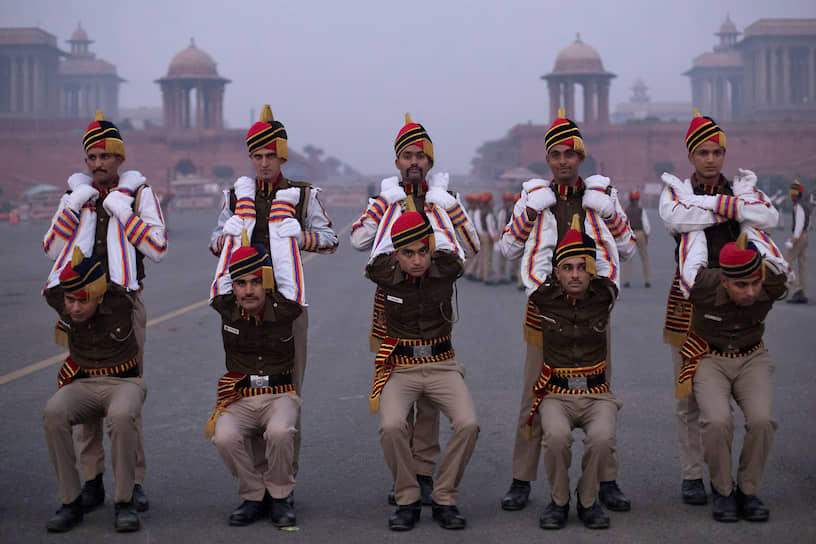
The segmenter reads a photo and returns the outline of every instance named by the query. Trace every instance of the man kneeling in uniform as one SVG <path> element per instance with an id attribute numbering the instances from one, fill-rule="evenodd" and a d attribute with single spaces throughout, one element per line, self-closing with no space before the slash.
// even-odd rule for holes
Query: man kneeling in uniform
<path id="1" fill-rule="evenodd" d="M 566 232 L 553 257 L 553 273 L 529 298 L 540 311 L 545 338 L 541 373 L 533 389 L 534 399 L 527 425 L 529 438 L 536 411 L 541 414 L 543 458 L 551 489 L 551 501 L 540 517 L 540 528 L 545 529 L 562 529 L 567 521 L 570 497 L 568 472 L 571 461 L 572 430 L 580 426 L 585 433 L 581 475 L 576 492 L 577 512 L 585 526 L 592 529 L 609 528 L 610 520 L 597 500 L 600 487 L 600 469 L 616 449 L 616 417 L 621 404 L 610 391 L 606 372 L 607 334 L 610 312 L 618 292 L 614 282 L 596 273 L 596 246 L 592 238 L 580 232 L 578 216 L 574 215 L 571 230 Z"/>
<path id="2" fill-rule="evenodd" d="M 445 529 L 465 529 L 466 521 L 457 508 L 457 488 L 474 449 L 479 432 L 474 405 L 464 379 L 464 367 L 455 360 L 451 339 L 453 316 L 451 301 L 454 283 L 463 271 L 462 261 L 456 251 L 451 223 L 444 214 L 430 214 L 441 234 L 437 237 L 427 217 L 413 211 L 403 212 L 390 228 L 390 237 L 383 237 L 366 269 L 367 276 L 384 291 L 386 335 L 375 359 L 375 372 L 370 404 L 372 414 L 381 409 L 380 438 L 385 457 L 394 479 L 395 497 L 398 508 L 389 520 L 389 529 L 396 531 L 410 530 L 419 519 L 421 511 L 421 495 L 410 445 L 410 432 L 406 418 L 413 404 L 421 398 L 427 398 L 450 419 L 452 427 L 451 436 L 444 449 L 432 495 L 433 518 Z"/>
<path id="3" fill-rule="evenodd" d="M 713 499 L 712 516 L 718 522 L 735 522 L 740 518 L 751 521 L 767 521 L 770 512 L 756 495 L 777 425 L 771 414 L 773 361 L 762 341 L 766 317 L 774 302 L 785 297 L 788 265 L 767 236 L 743 225 L 743 232 L 736 241 L 725 244 L 719 254 L 720 268 L 691 269 L 687 276 L 694 278 L 688 297 L 693 309 L 689 335 L 681 349 L 683 365 L 677 379 L 677 397 L 682 398 L 693 392 L 699 405 L 704 458 L 709 469 Z M 733 413 L 730 402 L 732 397 L 743 412 L 745 420 L 745 435 L 737 473 L 735 490 L 732 472 Z M 689 242 L 689 255 L 694 252 L 694 242 Z M 707 248 L 698 252 L 705 257 Z"/>
<path id="4" fill-rule="evenodd" d="M 106 282 L 105 269 L 98 257 L 85 258 L 75 245 L 72 261 L 64 267 L 59 276 L 59 285 L 45 290 L 46 301 L 60 314 L 58 334 L 67 333 L 69 354 L 58 374 L 59 389 L 46 404 L 43 420 L 48 449 L 58 477 L 62 506 L 46 524 L 49 532 L 66 532 L 83 520 L 83 512 L 80 482 L 72 433 L 72 426 L 105 417 L 109 433 L 115 481 L 115 529 L 120 532 L 138 531 L 140 523 L 132 498 L 134 485 L 138 432 L 136 420 L 140 415 L 147 390 L 138 368 L 138 344 L 133 329 L 134 294 L 118 284 Z"/>
<path id="5" fill-rule="evenodd" d="M 301 313 L 301 306 L 293 300 L 295 291 L 302 286 L 295 276 L 302 278 L 301 263 L 294 236 L 281 237 L 276 234 L 274 224 L 270 223 L 270 245 L 272 260 L 262 244 L 252 246 L 229 243 L 220 257 L 219 270 L 227 262 L 229 275 L 216 273 L 217 291 L 210 304 L 221 316 L 227 373 L 218 381 L 218 396 L 213 414 L 207 423 L 207 436 L 211 438 L 224 462 L 239 482 L 239 493 L 245 501 L 229 516 L 229 524 L 239 526 L 250 524 L 268 513 L 275 527 L 287 527 L 296 525 L 294 506 L 287 498 L 295 486 L 294 463 L 296 427 L 300 412 L 301 400 L 296 391 L 293 379 L 295 349 L 293 337 L 293 322 Z M 266 443 L 267 461 L 263 472 L 254 464 L 246 445 L 246 439 L 262 433 Z"/>

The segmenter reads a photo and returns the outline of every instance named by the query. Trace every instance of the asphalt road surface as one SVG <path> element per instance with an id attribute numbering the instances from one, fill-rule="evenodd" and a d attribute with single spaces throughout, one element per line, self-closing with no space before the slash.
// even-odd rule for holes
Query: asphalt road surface
<path id="1" fill-rule="evenodd" d="M 521 512 L 503 512 L 499 503 L 511 480 L 512 443 L 519 402 L 524 351 L 522 324 L 525 296 L 512 285 L 492 287 L 461 280 L 458 285 L 458 321 L 453 329 L 455 350 L 468 369 L 466 380 L 476 404 L 482 432 L 460 488 L 460 508 L 468 523 L 466 531 L 447 532 L 433 522 L 427 506 L 416 529 L 406 534 L 389 533 L 386 522 L 393 509 L 385 501 L 391 482 L 379 445 L 377 416 L 369 415 L 367 399 L 374 364 L 367 342 L 373 286 L 362 274 L 367 256 L 350 247 L 347 228 L 360 210 L 330 209 L 342 242 L 336 254 L 311 256 L 305 263 L 310 326 L 303 410 L 303 446 L 296 495 L 298 531 L 281 532 L 265 520 L 248 527 L 228 527 L 227 516 L 240 502 L 236 484 L 203 431 L 214 404 L 217 378 L 225 371 L 218 316 L 205 302 L 216 260 L 206 248 L 216 212 L 176 212 L 170 219 L 169 252 L 162 264 L 148 263 L 145 295 L 149 324 L 144 368 L 149 391 L 143 413 L 148 471 L 145 486 L 151 505 L 137 534 L 114 535 L 110 457 L 105 477 L 107 502 L 67 535 L 46 534 L 45 523 L 59 505 L 56 478 L 47 453 L 41 424 L 44 405 L 55 389 L 61 349 L 53 343 L 54 313 L 39 295 L 51 264 L 40 249 L 46 224 L 0 225 L 0 306 L 2 310 L 0 374 L 0 456 L 0 542 L 246 542 L 264 539 L 294 542 L 524 542 L 567 538 L 572 542 L 816 542 L 816 424 L 814 305 L 777 304 L 768 319 L 765 341 L 776 363 L 774 407 L 779 426 L 759 493 L 772 512 L 769 523 L 720 524 L 711 519 L 709 507 L 686 506 L 680 500 L 680 472 L 675 436 L 673 383 L 669 350 L 661 341 L 665 302 L 672 269 L 672 243 L 654 212 L 650 252 L 653 288 L 643 289 L 636 261 L 633 288 L 623 290 L 613 313 L 613 390 L 624 403 L 618 419 L 619 483 L 634 504 L 630 513 L 611 513 L 612 527 L 606 531 L 585 530 L 572 507 L 567 528 L 555 533 L 538 529 L 538 516 L 550 499 L 545 472 L 541 466 L 529 506 Z M 576 430 L 571 479 L 574 487 L 580 468 L 581 432 Z M 742 417 L 737 413 L 735 461 L 742 442 Z M 816 285 L 816 252 L 811 248 L 810 285 Z M 781 246 L 788 231 L 772 232 Z"/>

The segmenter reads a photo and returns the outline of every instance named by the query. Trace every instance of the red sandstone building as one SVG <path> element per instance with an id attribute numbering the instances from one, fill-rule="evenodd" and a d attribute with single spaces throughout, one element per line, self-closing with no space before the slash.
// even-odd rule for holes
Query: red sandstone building
<path id="1" fill-rule="evenodd" d="M 726 174 L 730 176 L 737 167 L 751 168 L 761 175 L 774 175 L 816 177 L 816 19 L 762 19 L 748 26 L 740 42 L 735 24 L 727 18 L 717 34 L 721 41 L 712 52 L 704 53 L 694 59 L 692 68 L 684 74 L 690 78 L 693 104 L 705 115 L 711 115 L 726 129 L 729 144 Z M 609 87 L 615 75 L 604 68 L 600 55 L 579 38 L 559 53 L 552 72 L 541 77 L 548 83 L 550 119 L 554 119 L 558 109 L 564 107 L 568 117 L 576 120 L 581 128 L 589 155 L 585 164 L 588 173 L 599 172 L 611 177 L 620 188 L 629 189 L 659 180 L 655 168 L 662 163 L 672 163 L 679 174 L 688 174 L 687 154 L 683 142 L 688 120 L 669 122 L 648 119 L 611 125 L 609 115 Z M 549 125 L 515 125 L 504 138 L 483 144 L 473 162 L 473 178 L 495 182 L 507 169 L 540 165 L 545 161 L 545 134 Z M 583 90 L 583 119 L 577 119 L 576 86 Z"/>
<path id="2" fill-rule="evenodd" d="M 79 25 L 68 41 L 72 50 L 68 53 L 58 49 L 56 37 L 38 28 L 0 28 L 0 185 L 3 201 L 18 200 L 26 191 L 41 190 L 44 183 L 62 189 L 70 173 L 84 170 L 81 141 L 84 130 L 98 109 L 118 125 L 125 141 L 128 157 L 127 167 L 140 170 L 160 193 L 168 192 L 182 164 L 204 181 L 214 176 L 214 170 L 232 170 L 234 175 L 251 174 L 245 143 L 245 129 L 228 129 L 224 127 L 223 106 L 225 87 L 231 81 L 219 74 L 214 60 L 193 41 L 172 58 L 165 75 L 154 81 L 160 86 L 162 95 L 163 127 L 147 126 L 144 130 L 130 130 L 128 121 L 118 118 L 118 85 L 124 80 L 117 75 L 115 66 L 95 57 L 87 46 L 93 42 Z M 290 149 L 288 161 L 284 167 L 286 175 L 295 179 L 322 180 L 343 165 L 331 156 L 321 161 L 317 153 L 306 157 Z"/>

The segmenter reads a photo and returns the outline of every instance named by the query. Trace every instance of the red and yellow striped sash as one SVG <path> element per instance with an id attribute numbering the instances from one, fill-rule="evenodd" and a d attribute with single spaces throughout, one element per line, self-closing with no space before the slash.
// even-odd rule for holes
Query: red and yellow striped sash
<path id="1" fill-rule="evenodd" d="M 118 375 L 134 368 L 138 365 L 138 358 L 134 358 L 124 363 L 112 367 L 100 368 L 81 368 L 69 355 L 65 360 L 58 372 L 58 387 L 60 388 L 72 382 L 80 372 L 85 375 L 94 377 Z"/>

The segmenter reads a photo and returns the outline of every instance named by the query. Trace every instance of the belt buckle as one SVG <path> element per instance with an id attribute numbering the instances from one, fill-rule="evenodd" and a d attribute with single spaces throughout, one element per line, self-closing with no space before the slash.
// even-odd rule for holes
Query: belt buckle
<path id="1" fill-rule="evenodd" d="M 269 386 L 269 376 L 254 375 L 250 375 L 250 386 L 254 388 L 263 388 Z"/>
<path id="2" fill-rule="evenodd" d="M 586 388 L 586 377 L 582 376 L 580 377 L 568 377 L 567 379 L 568 385 L 568 389 L 573 390 L 582 390 Z"/>
<path id="3" fill-rule="evenodd" d="M 433 353 L 433 345 L 421 345 L 413 347 L 413 356 L 416 358 L 432 357 Z"/>

